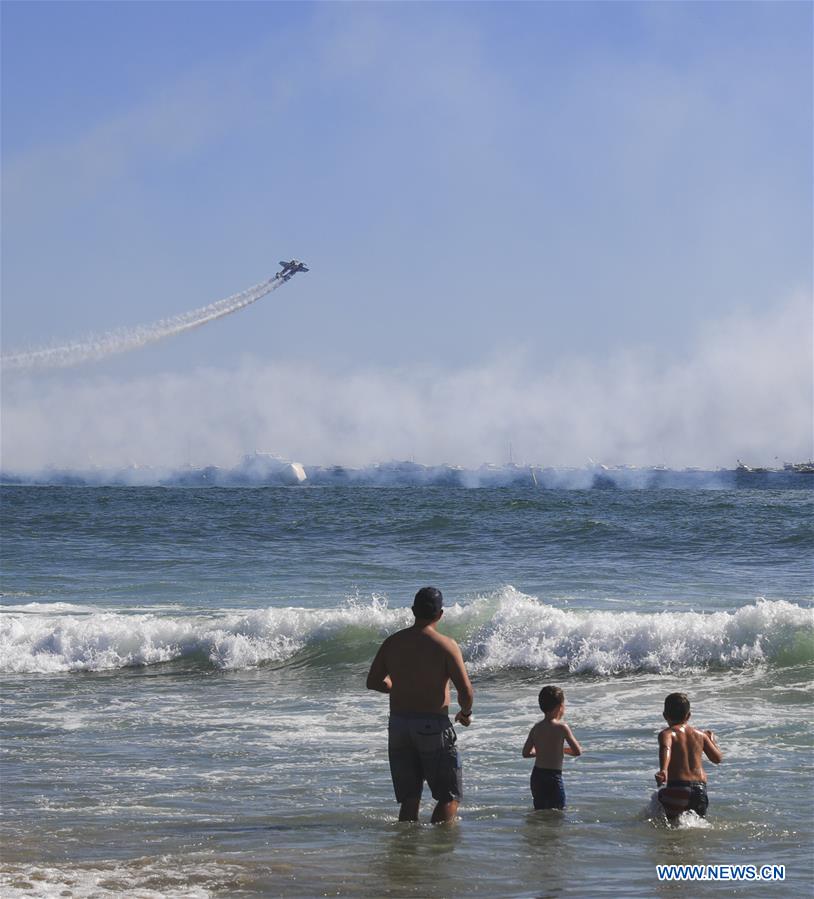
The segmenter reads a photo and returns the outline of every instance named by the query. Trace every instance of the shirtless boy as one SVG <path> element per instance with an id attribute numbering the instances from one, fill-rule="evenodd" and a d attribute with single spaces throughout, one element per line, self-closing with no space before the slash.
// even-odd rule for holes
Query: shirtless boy
<path id="1" fill-rule="evenodd" d="M 715 764 L 719 764 L 723 757 L 715 736 L 711 730 L 699 730 L 687 724 L 691 714 L 689 698 L 684 693 L 671 693 L 665 699 L 663 716 L 669 725 L 658 735 L 660 769 L 655 775 L 657 785 L 663 785 L 657 794 L 668 818 L 672 820 L 690 809 L 703 818 L 706 814 L 708 803 L 706 784 L 707 779 L 702 764 L 702 754 Z"/>
<path id="2" fill-rule="evenodd" d="M 456 744 L 457 736 L 447 713 L 450 700 L 449 681 L 455 685 L 460 710 L 454 720 L 467 727 L 471 724 L 473 692 L 460 649 L 455 641 L 437 632 L 436 626 L 443 614 L 443 598 L 440 590 L 426 586 L 416 593 L 412 608 L 416 620 L 413 625 L 390 636 L 384 641 L 372 663 L 367 679 L 367 688 L 389 694 L 388 756 L 396 798 L 401 805 L 399 821 L 417 821 L 424 779 L 437 803 L 432 816 L 432 823 L 442 823 L 454 819 L 462 794 L 462 771 Z"/>
<path id="3" fill-rule="evenodd" d="M 523 758 L 535 758 L 530 784 L 535 810 L 548 809 L 564 809 L 566 800 L 562 776 L 563 755 L 578 757 L 583 753 L 581 747 L 568 726 L 562 719 L 565 712 L 565 701 L 563 691 L 555 686 L 544 686 L 539 695 L 539 704 L 545 718 L 532 727 L 522 751 Z"/>

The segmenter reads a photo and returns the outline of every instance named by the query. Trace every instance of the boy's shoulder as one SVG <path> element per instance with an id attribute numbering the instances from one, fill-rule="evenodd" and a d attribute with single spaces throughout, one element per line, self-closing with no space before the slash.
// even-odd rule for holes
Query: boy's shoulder
<path id="1" fill-rule="evenodd" d="M 697 728 L 689 724 L 686 722 L 675 724 L 669 724 L 659 732 L 659 741 L 668 737 L 680 737 L 681 735 L 694 736 L 701 736 L 703 739 L 703 732 Z"/>
<path id="2" fill-rule="evenodd" d="M 562 719 L 550 719 L 542 718 L 533 727 L 534 730 L 547 731 L 551 733 L 566 732 L 567 726 Z"/>

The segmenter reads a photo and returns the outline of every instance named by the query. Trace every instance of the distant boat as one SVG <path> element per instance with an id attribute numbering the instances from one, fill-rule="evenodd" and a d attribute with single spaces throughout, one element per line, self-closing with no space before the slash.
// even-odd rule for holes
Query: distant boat
<path id="1" fill-rule="evenodd" d="M 783 467 L 784 471 L 802 474 L 814 474 L 814 460 L 808 460 L 810 461 L 796 463 L 784 462 Z"/>
<path id="2" fill-rule="evenodd" d="M 283 459 L 273 454 L 255 451 L 253 455 L 245 455 L 241 463 L 231 473 L 233 477 L 249 482 L 268 483 L 280 483 L 286 485 L 296 485 L 306 481 L 307 477 L 302 464 Z"/>
<path id="3" fill-rule="evenodd" d="M 741 474 L 764 474 L 769 472 L 772 470 L 765 467 L 752 467 L 748 466 L 740 460 L 737 460 L 736 473 Z"/>

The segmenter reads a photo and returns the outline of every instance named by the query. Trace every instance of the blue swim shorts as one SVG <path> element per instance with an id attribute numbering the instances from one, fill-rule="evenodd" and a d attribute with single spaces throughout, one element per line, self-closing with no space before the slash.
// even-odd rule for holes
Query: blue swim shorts
<path id="1" fill-rule="evenodd" d="M 709 802 L 707 792 L 706 783 L 693 781 L 671 780 L 658 791 L 658 798 L 663 807 L 668 818 L 674 818 L 689 810 L 693 811 L 701 817 L 705 817 Z"/>
<path id="2" fill-rule="evenodd" d="M 398 802 L 420 798 L 425 779 L 434 799 L 441 802 L 462 799 L 462 767 L 456 746 L 457 736 L 450 720 L 447 715 L 415 715 L 403 714 L 390 714 L 388 733 L 388 754 L 395 795 Z"/>
<path id="3" fill-rule="evenodd" d="M 565 809 L 566 798 L 561 770 L 543 768 L 535 766 L 532 770 L 530 784 L 535 810 L 550 809 Z"/>

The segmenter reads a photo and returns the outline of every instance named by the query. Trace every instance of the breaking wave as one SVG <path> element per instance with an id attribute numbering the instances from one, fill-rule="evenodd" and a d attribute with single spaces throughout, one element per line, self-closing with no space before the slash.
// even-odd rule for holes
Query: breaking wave
<path id="1" fill-rule="evenodd" d="M 814 617 L 812 610 L 784 601 L 759 601 L 732 611 L 649 613 L 562 609 L 508 588 L 446 609 L 444 629 L 458 640 L 473 672 L 524 669 L 605 675 L 641 672 L 673 673 L 745 667 L 763 663 L 782 666 L 814 661 Z M 245 669 L 261 665 L 367 663 L 382 637 L 412 621 L 409 609 L 389 609 L 386 600 L 375 597 L 368 602 L 350 601 L 335 609 L 270 608 L 251 611 L 193 615 L 147 612 L 127 613 L 84 607 L 67 608 L 36 603 L 5 608 L 0 619 L 0 671 L 17 674 L 107 670 L 188 660 L 222 669 Z"/>

